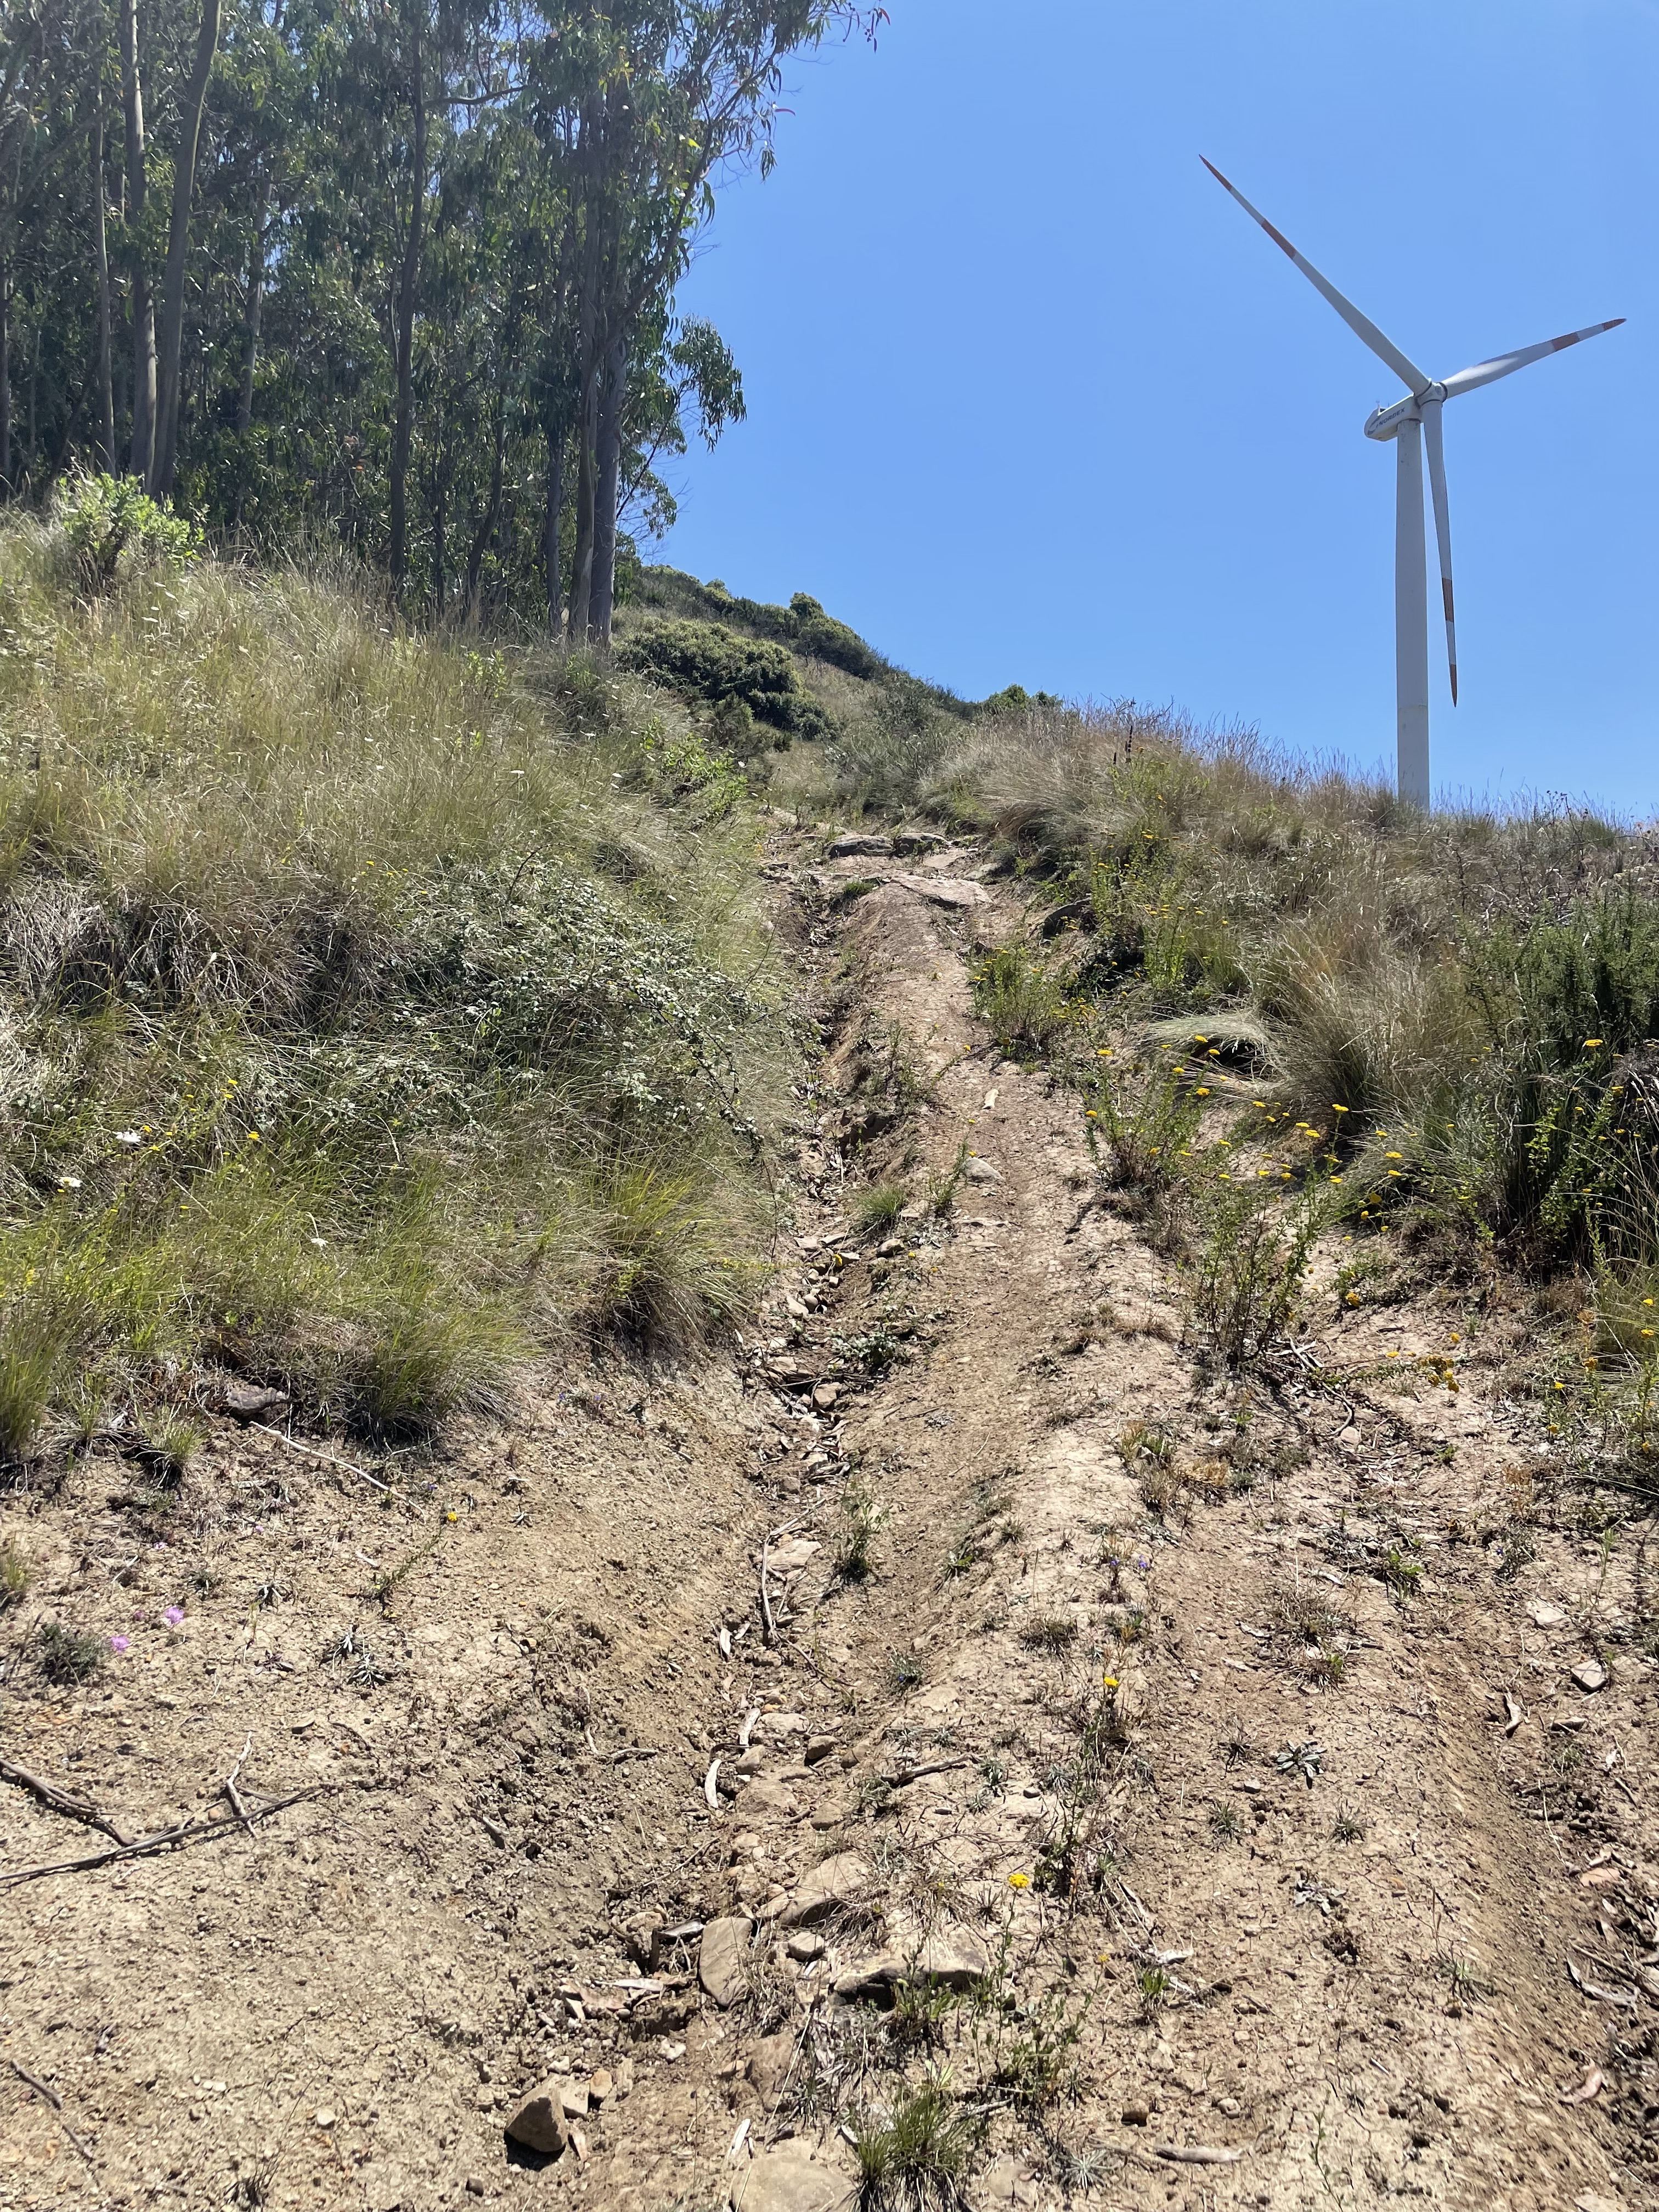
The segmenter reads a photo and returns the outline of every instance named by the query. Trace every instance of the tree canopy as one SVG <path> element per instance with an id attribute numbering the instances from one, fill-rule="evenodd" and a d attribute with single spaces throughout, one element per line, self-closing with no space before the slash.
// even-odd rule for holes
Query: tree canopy
<path id="1" fill-rule="evenodd" d="M 769 168 L 784 60 L 831 33 L 872 35 L 883 13 L 848 0 L 198 0 L 185 11 L 150 0 L 12 0 L 0 16 L 0 497 L 37 496 L 75 466 L 104 467 L 175 498 L 214 532 L 274 544 L 325 530 L 389 570 L 400 594 L 440 615 L 496 605 L 537 611 L 575 637 L 609 636 L 619 534 L 660 532 L 675 509 L 663 462 L 744 416 L 740 371 L 714 327 L 676 314 L 676 289 L 722 181 L 744 165 Z"/>

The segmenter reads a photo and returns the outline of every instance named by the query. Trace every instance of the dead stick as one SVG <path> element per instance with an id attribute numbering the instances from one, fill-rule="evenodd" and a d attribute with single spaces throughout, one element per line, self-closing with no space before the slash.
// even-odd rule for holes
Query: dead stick
<path id="1" fill-rule="evenodd" d="M 54 2110 L 71 2142 L 89 2166 L 94 2163 L 92 2153 L 66 2118 L 61 2096 L 47 2084 L 38 2078 L 11 2055 L 8 2054 L 9 2061 L 15 2075 L 32 2089 L 44 2098 Z"/>
<path id="2" fill-rule="evenodd" d="M 298 1442 L 290 1436 L 267 1425 L 255 1421 L 249 1425 L 275 1437 L 296 1453 L 309 1456 L 355 1474 L 382 1492 L 389 1494 L 391 1486 L 356 1465 L 315 1448 Z"/>
<path id="3" fill-rule="evenodd" d="M 768 1583 L 768 1565 L 769 1540 L 763 1538 L 762 1559 L 760 1566 L 760 1598 L 763 1626 L 763 1641 L 769 1647 L 775 1640 L 775 1627 L 770 1604 Z"/>
<path id="4" fill-rule="evenodd" d="M 112 1819 L 86 1801 L 59 1790 L 46 1779 L 13 1762 L 0 1758 L 0 1778 L 31 1791 L 52 1808 L 105 1831 L 118 1844 L 125 1845 L 132 1839 Z"/>
<path id="5" fill-rule="evenodd" d="M 0 1888 L 62 1873 L 91 1869 L 112 1863 L 152 1854 L 179 1845 L 210 1840 L 243 1825 L 241 1819 L 233 1816 L 212 1821 L 187 1821 L 123 1847 L 70 1860 L 0 1871 Z M 300 1802 L 322 1794 L 327 1784 L 296 1792 L 251 1810 L 252 1820 L 261 1820 Z"/>
<path id="6" fill-rule="evenodd" d="M 252 1818 L 237 1789 L 237 1778 L 251 1750 L 252 1731 L 246 1735 L 241 1752 L 222 1785 L 223 1790 L 232 1806 L 249 1834 L 252 1834 Z"/>

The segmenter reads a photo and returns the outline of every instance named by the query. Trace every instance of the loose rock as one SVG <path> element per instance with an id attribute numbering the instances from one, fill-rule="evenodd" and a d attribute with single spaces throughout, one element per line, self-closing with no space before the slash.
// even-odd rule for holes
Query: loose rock
<path id="1" fill-rule="evenodd" d="M 705 1926 L 699 1948 L 698 1971 L 702 1987 L 721 2008 L 728 2008 L 742 1992 L 744 1984 L 744 1965 L 754 1923 L 745 1915 L 713 1920 Z"/>
<path id="2" fill-rule="evenodd" d="M 775 2108 L 781 2095 L 794 2055 L 795 2038 L 793 2031 L 786 2030 L 759 2039 L 751 2053 L 747 2069 L 749 2077 L 768 2111 Z"/>
<path id="3" fill-rule="evenodd" d="M 569 2133 L 562 2103 L 566 2085 L 550 2078 L 531 2091 L 505 2123 L 505 2132 L 512 2140 L 543 2154 L 561 2155 L 568 2144 Z"/>
<path id="4" fill-rule="evenodd" d="M 784 1926 L 810 1925 L 838 1911 L 869 1911 L 869 1868 L 864 1857 L 856 1851 L 846 1851 L 826 1859 L 809 1873 L 780 1917 Z"/>
<path id="5" fill-rule="evenodd" d="M 759 2155 L 732 2186 L 729 2201 L 733 2212 L 842 2212 L 854 2202 L 854 2186 L 842 2172 L 814 2158 L 805 2146 L 788 2142 Z"/>

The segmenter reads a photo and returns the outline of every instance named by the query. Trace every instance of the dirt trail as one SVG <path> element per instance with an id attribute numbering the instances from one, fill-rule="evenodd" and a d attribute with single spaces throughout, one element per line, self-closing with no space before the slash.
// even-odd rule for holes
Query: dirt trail
<path id="1" fill-rule="evenodd" d="M 1627 1559 L 1544 1530 L 1506 1580 L 1478 1534 L 1539 1454 L 1474 1364 L 1456 1398 L 1319 1379 L 1448 1347 L 1457 1310 L 1328 1307 L 1322 1350 L 1244 1383 L 1194 1363 L 1170 1270 L 1096 1189 L 1075 1097 L 990 1054 L 970 1009 L 969 959 L 1025 920 L 979 854 L 939 846 L 818 862 L 781 837 L 771 856 L 784 926 L 826 1007 L 828 1059 L 799 1131 L 794 1237 L 757 1340 L 702 1378 L 601 1370 L 432 1466 L 426 1516 L 383 1510 L 361 1481 L 224 1424 L 191 1533 L 136 1552 L 115 1463 L 88 1458 L 28 1524 L 46 1592 L 104 1590 L 131 1616 L 131 1652 L 84 1692 L 9 1694 L 0 1754 L 143 1826 L 206 1807 L 252 1734 L 244 1784 L 275 1797 L 315 1781 L 331 1792 L 194 1850 L 0 1891 L 0 2049 L 62 2096 L 61 2117 L 19 2081 L 6 2096 L 0 2204 L 283 2203 L 419 2208 L 482 2199 L 774 2212 L 845 2202 L 857 2166 L 830 2122 L 837 2097 L 890 2104 L 897 2026 L 960 2083 L 1000 2074 L 970 2204 L 1364 2206 L 1393 2197 L 1545 2212 L 1659 2203 L 1649 2135 L 1655 1957 L 1648 1662 L 1628 1649 L 1592 1694 L 1567 1674 L 1635 1613 Z M 0 1869 L 93 1848 L 102 1839 L 12 1786 L 0 1798 Z M 849 1173 L 897 1165 L 914 1191 L 959 1170 L 952 1204 L 855 1240 Z M 567 2087 L 577 2141 L 556 2159 L 507 2144 L 501 2124 L 535 2081 Z M 866 1579 L 835 1571 L 861 1498 L 875 1530 Z M 962 2002 L 872 2014 L 925 1975 Z M 417 1553 L 384 1610 L 368 1594 L 378 1567 Z"/>

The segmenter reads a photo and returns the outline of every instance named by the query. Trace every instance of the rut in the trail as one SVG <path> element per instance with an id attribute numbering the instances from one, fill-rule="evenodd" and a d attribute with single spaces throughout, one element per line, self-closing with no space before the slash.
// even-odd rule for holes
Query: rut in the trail
<path id="1" fill-rule="evenodd" d="M 775 1514 L 820 1498 L 811 1538 L 834 1538 L 830 1476 L 889 1516 L 868 1583 L 834 1576 L 831 1542 L 793 1574 L 779 1668 L 742 1675 L 732 1707 L 768 1707 L 720 1824 L 747 1981 L 729 2011 L 710 2008 L 699 2054 L 727 2105 L 702 2134 L 708 2186 L 733 2184 L 720 2131 L 747 2113 L 733 2203 L 837 2202 L 856 2161 L 813 2126 L 849 2087 L 878 2118 L 902 2092 L 868 2059 L 867 2002 L 939 1959 L 989 1957 L 999 2015 L 939 2000 L 931 2053 L 967 2097 L 1001 2071 L 986 2161 L 963 2185 L 969 2203 L 1373 2204 L 1397 2197 L 1540 2212 L 1645 2202 L 1605 2087 L 1575 2105 L 1559 2101 L 1604 2055 L 1606 2008 L 1571 1990 L 1565 1955 L 1596 1911 L 1577 1837 L 1522 1814 L 1494 1686 L 1519 1679 L 1516 1600 L 1445 1546 L 1510 1450 L 1503 1412 L 1464 1396 L 1460 1408 L 1218 1376 L 1192 1361 L 1171 1272 L 1093 1192 L 1076 1101 L 987 1051 L 967 984 L 972 947 L 1016 934 L 1024 917 L 965 851 L 884 863 L 865 849 L 816 872 L 823 911 L 848 878 L 890 878 L 857 898 L 840 938 L 841 1023 L 827 1071 L 827 1113 L 800 1152 L 798 1239 L 757 1368 L 792 1425 L 826 1376 L 836 1425 L 775 1464 Z M 850 1167 L 925 1188 L 959 1172 L 951 1212 L 904 1218 L 897 1243 L 853 1237 Z M 855 1388 L 856 1349 L 898 1327 L 930 1349 Z M 890 1131 L 878 1071 L 903 1060 L 928 1085 L 911 1123 Z M 1440 1316 L 1394 1312 L 1377 1348 L 1431 1349 Z M 1389 1545 L 1408 1547 L 1410 1598 L 1371 1571 Z M 832 1760 L 803 1759 L 802 1730 L 834 1733 Z M 1046 2066 L 1062 2094 L 1018 2100 Z"/>

